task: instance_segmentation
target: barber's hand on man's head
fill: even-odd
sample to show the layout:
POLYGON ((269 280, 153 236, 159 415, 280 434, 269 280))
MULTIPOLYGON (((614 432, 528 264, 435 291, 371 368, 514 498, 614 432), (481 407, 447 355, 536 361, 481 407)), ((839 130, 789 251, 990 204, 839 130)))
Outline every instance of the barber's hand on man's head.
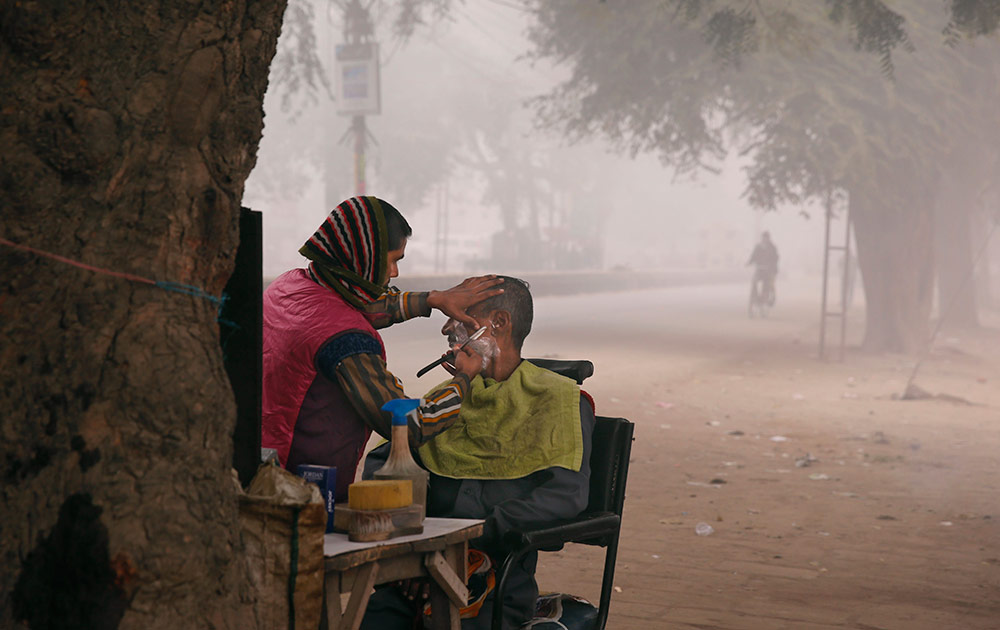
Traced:
POLYGON ((428 296, 428 305, 440 311, 449 317, 466 324, 479 328, 478 322, 466 313, 467 309, 490 297, 500 294, 504 290, 499 286, 504 280, 493 275, 487 275, 468 278, 458 285, 445 291, 431 291, 428 296))

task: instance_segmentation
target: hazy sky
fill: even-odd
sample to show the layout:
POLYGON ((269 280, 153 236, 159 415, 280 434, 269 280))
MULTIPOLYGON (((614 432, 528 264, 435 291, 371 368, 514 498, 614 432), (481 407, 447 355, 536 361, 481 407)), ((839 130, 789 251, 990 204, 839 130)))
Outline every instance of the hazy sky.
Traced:
MULTIPOLYGON (((819 269, 823 223, 818 215, 807 221, 794 208, 775 213, 754 212, 740 197, 744 182, 737 163, 725 163, 722 175, 701 174, 696 181, 673 181, 672 172, 648 155, 634 159, 611 152, 598 141, 562 149, 562 139, 533 127, 531 112, 518 104, 548 91, 567 70, 532 64, 522 58, 529 48, 524 35, 525 15, 502 2, 481 1, 455 4, 450 21, 429 25, 404 44, 394 43, 387 31, 380 32, 382 113, 366 119, 377 144, 369 152, 367 193, 385 197, 402 211, 414 229, 402 272, 408 274, 433 273, 438 190, 433 187, 423 199, 390 197, 379 184, 392 178, 400 160, 392 160, 393 139, 409 136, 408 151, 419 152, 422 145, 448 144, 453 139, 434 132, 463 117, 489 121, 490 109, 472 109, 474 103, 497 106, 496 115, 511 113, 504 140, 529 157, 558 152, 560 162, 592 165, 587 183, 574 179, 572 171, 566 174, 566 195, 597 195, 604 220, 605 255, 603 267, 626 266, 631 268, 743 266, 759 230, 769 229, 782 255, 784 273, 819 269)), ((333 102, 321 94, 318 103, 283 112, 281 87, 272 83, 265 100, 265 127, 257 164, 246 185, 244 205, 264 212, 265 243, 264 276, 272 276, 303 263, 296 250, 328 213, 324 196, 325 161, 331 148, 344 183, 343 197, 350 196, 351 145, 339 144, 350 119, 336 115, 333 102)), ((483 202, 484 181, 474 170, 460 165, 454 169, 447 185, 449 215, 447 272, 462 273, 468 256, 488 256, 491 237, 501 226, 498 206, 483 202)), ((326 16, 325 8, 315 13, 319 57, 328 65, 341 30, 339 15, 326 16)))

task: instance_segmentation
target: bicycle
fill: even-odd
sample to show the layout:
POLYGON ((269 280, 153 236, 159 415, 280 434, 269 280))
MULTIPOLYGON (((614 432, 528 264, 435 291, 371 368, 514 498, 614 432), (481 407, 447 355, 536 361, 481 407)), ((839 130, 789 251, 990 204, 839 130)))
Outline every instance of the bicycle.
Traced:
POLYGON ((763 274, 758 271, 754 276, 751 283, 750 297, 748 307, 748 314, 751 319, 757 317, 766 318, 769 310, 775 303, 775 299, 774 274, 763 274))

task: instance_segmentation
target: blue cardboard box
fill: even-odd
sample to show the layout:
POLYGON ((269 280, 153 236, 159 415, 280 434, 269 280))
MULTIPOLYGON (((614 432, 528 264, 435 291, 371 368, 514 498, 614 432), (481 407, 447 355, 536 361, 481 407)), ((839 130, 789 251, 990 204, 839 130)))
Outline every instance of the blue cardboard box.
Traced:
POLYGON ((297 475, 318 486, 325 502, 328 515, 326 529, 326 533, 333 533, 335 493, 337 468, 317 465, 307 465, 303 464, 298 466, 296 471, 297 475))

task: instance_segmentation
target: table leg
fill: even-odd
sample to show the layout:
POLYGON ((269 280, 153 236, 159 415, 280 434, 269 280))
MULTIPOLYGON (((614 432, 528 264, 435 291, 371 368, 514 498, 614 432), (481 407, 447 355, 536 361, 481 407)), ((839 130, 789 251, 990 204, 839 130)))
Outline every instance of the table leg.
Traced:
POLYGON ((326 630, 341 630, 341 618, 342 614, 341 605, 340 574, 331 572, 325 574, 324 587, 324 606, 327 623, 326 630))
POLYGON ((459 607, 464 607, 468 601, 468 592, 465 575, 459 576, 454 569, 454 565, 448 563, 441 552, 435 552, 425 557, 424 563, 433 580, 447 595, 452 603, 459 607))
POLYGON ((361 567, 354 583, 347 607, 342 618, 341 630, 358 630, 370 597, 378 572, 378 562, 372 562, 361 567))
POLYGON ((431 627, 435 630, 460 630, 460 608, 466 605, 468 598, 468 591, 466 586, 467 572, 467 542, 463 542, 446 547, 444 553, 436 552, 425 557, 424 563, 432 577, 431 584, 431 600, 432 612, 431 627))
POLYGON ((434 630, 460 630, 460 613, 459 609, 451 600, 446 593, 436 581, 431 581, 431 605, 432 609, 431 620, 431 628, 434 630))

